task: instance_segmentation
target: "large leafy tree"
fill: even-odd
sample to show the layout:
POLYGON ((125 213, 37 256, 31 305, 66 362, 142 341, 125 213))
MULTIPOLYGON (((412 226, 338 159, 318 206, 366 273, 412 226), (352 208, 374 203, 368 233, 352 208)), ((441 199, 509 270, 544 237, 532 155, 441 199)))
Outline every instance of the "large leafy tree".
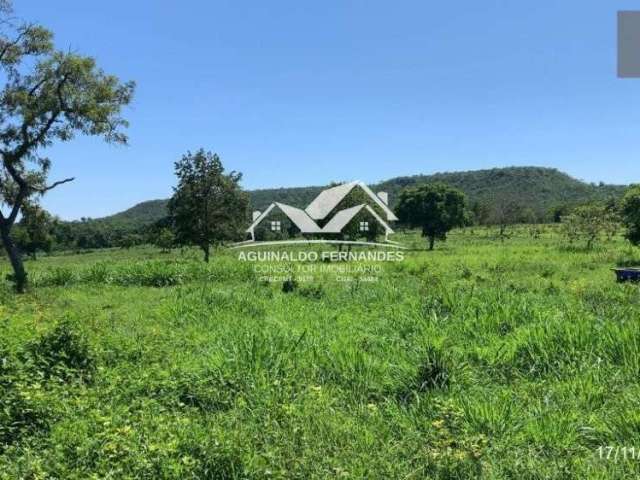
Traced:
POLYGON ((620 211, 624 223, 627 228, 627 232, 626 236, 633 245, 640 245, 640 185, 636 185, 629 188, 622 199, 620 211))
POLYGON ((22 217, 19 223, 14 228, 14 239, 20 251, 30 255, 35 260, 38 251, 50 252, 53 242, 53 237, 52 233, 56 223, 56 219, 40 206, 36 204, 27 204, 22 207, 22 217))
POLYGON ((429 249, 433 250, 435 240, 445 240, 448 232, 454 228, 464 226, 467 220, 465 212, 465 195, 459 190, 440 183, 434 183, 406 189, 401 192, 397 209, 399 220, 403 223, 413 228, 420 228, 423 236, 427 238, 429 243, 429 249))
POLYGON ((249 198, 247 193, 242 190, 239 184, 243 174, 233 171, 227 174, 218 155, 200 149, 194 154, 188 153, 175 163, 175 173, 178 178, 178 184, 174 189, 174 194, 169 202, 169 210, 175 230, 177 243, 196 246, 203 250, 205 261, 209 261, 211 247, 227 240, 234 240, 240 238, 248 217, 249 198))
POLYGON ((26 285, 27 277, 20 254, 11 235, 12 228, 19 216, 20 210, 31 197, 40 195, 74 178, 69 178, 48 182, 47 177, 52 162, 41 151, 56 141, 70 141, 77 133, 100 136, 109 142, 126 143, 127 137, 121 130, 128 124, 120 115, 121 108, 130 102, 134 87, 133 83, 121 84, 116 77, 106 74, 96 66, 94 59, 73 53, 57 51, 53 45, 51 32, 41 26, 30 24, 16 24, 10 19, 10 2, 0 1, 0 77, 4 83, 0 96, 0 208, 0 236, 13 268, 17 291, 23 291, 26 285))

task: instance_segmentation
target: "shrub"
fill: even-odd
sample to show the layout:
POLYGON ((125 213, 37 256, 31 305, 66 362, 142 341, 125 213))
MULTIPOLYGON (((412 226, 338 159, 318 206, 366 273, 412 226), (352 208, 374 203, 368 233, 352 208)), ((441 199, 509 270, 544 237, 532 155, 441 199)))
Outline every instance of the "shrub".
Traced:
POLYGON ((640 245, 640 185, 636 185, 628 189, 623 198, 621 205, 621 212, 624 224, 627 228, 626 238, 634 245, 640 245))
POLYGON ((180 404, 195 408, 207 412, 223 411, 227 410, 233 406, 234 398, 241 389, 241 385, 233 379, 225 377, 220 371, 206 371, 204 372, 190 372, 178 374, 175 383, 177 400, 180 404))
POLYGON ((289 293, 294 291, 298 288, 298 284, 296 280, 293 278, 288 278, 283 282, 282 287, 282 292, 285 293, 289 293))
POLYGON ((125 266, 118 269, 113 272, 112 283, 123 286, 129 286, 134 285, 139 286, 162 287, 172 286, 182 284, 184 279, 183 273, 177 264, 171 264, 163 262, 156 262, 150 261, 125 266))
POLYGON ((102 284, 108 284, 111 278, 111 274, 108 267, 106 263, 101 262, 92 265, 88 270, 84 276, 84 280, 91 282, 102 284))
POLYGON ((75 272, 69 268, 63 267, 56 267, 51 269, 45 274, 36 280, 36 284, 40 286, 66 286, 72 284, 77 280, 75 272))
POLYGON ((299 294, 304 297, 318 300, 322 298, 325 294, 324 287, 320 284, 316 285, 308 285, 304 286, 299 290, 299 294))
POLYGON ((78 331, 78 327, 70 321, 66 320, 61 322, 39 339, 29 344, 27 348, 27 353, 31 358, 38 369, 46 378, 57 377, 65 380, 75 378, 87 381, 90 380, 95 370, 95 360, 85 337, 78 331))
POLYGON ((7 446, 12 444, 24 435, 47 427, 47 412, 34 401, 31 385, 24 373, 18 368, 17 360, 0 344, 0 454, 7 446))

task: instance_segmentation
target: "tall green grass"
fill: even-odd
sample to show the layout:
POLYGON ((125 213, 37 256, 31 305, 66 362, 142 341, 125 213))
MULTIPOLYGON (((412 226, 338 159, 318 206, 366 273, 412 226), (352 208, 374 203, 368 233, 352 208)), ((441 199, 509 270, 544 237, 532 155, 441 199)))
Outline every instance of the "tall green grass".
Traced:
POLYGON ((326 273, 309 282, 261 283, 249 263, 237 261, 232 252, 219 250, 207 266, 191 251, 162 254, 148 248, 45 257, 28 265, 33 286, 27 295, 15 298, 5 283, 0 292, 0 479, 29 478, 532 478, 634 478, 640 474, 640 460, 607 460, 598 457, 599 446, 634 447, 640 431, 638 411, 640 360, 640 286, 616 283, 610 267, 640 257, 619 238, 590 250, 567 248, 551 226, 535 240, 524 226, 502 245, 490 230, 458 231, 431 253, 414 231, 400 239, 412 248, 404 262, 386 265, 377 282, 338 282, 326 273))

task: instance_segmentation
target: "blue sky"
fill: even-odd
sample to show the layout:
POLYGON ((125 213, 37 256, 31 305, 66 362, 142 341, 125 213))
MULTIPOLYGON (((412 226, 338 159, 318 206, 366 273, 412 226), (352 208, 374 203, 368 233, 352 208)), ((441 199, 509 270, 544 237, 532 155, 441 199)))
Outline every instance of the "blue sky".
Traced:
POLYGON ((173 163, 182 153, 202 147, 219 153, 226 167, 243 172, 245 188, 316 185, 338 180, 359 179, 372 182, 400 175, 521 165, 553 166, 583 180, 627 183, 640 181, 640 80, 616 79, 616 10, 637 8, 635 2, 567 0, 520 1, 474 0, 452 2, 349 0, 299 1, 159 1, 15 0, 16 15, 43 24, 55 31, 57 46, 96 57, 103 69, 138 84, 134 102, 124 113, 131 123, 129 147, 111 146, 91 137, 52 147, 48 153, 54 161, 51 179, 75 175, 78 180, 49 193, 42 203, 64 219, 104 216, 148 199, 168 197, 174 184, 173 163))

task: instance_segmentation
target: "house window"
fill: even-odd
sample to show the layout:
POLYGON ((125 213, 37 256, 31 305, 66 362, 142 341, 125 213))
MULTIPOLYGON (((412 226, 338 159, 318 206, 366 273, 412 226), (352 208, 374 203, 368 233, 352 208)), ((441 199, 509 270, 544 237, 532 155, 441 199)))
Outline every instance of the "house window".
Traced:
POLYGON ((271 221, 271 231, 281 231, 281 222, 279 221, 271 221))
POLYGON ((369 223, 366 221, 361 221, 359 227, 359 231, 364 232, 368 232, 369 230, 369 223))

